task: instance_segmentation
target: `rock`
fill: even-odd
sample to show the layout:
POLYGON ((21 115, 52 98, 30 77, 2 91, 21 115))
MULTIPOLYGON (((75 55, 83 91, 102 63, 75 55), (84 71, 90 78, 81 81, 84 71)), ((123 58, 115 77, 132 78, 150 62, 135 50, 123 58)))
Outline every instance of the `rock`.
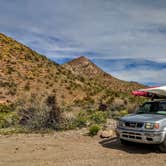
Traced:
POLYGON ((114 137, 116 134, 114 130, 105 130, 101 132, 100 135, 101 138, 105 138, 114 137))
POLYGON ((116 128, 117 124, 117 121, 113 119, 107 119, 106 127, 107 126, 108 127, 109 125, 109 129, 111 126, 112 128, 116 128))
POLYGON ((19 150, 18 146, 17 148, 16 146, 15 150, 19 150))

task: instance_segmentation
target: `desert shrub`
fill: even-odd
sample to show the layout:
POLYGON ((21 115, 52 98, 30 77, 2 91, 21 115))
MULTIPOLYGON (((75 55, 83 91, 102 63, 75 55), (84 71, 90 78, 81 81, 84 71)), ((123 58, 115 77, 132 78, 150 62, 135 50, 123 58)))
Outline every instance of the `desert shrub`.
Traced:
POLYGON ((11 112, 13 109, 13 105, 1 104, 0 105, 0 113, 5 112, 3 113, 11 112))
POLYGON ((77 117, 76 124, 77 127, 83 127, 87 126, 87 124, 89 120, 89 119, 86 112, 80 112, 77 117))
POLYGON ((85 78, 83 77, 79 77, 79 78, 81 82, 85 82, 85 78))
POLYGON ((81 111, 76 118, 76 126, 79 127, 84 127, 94 124, 101 124, 106 122, 107 117, 107 113, 105 112, 97 111, 93 110, 90 110, 86 111, 81 111))
POLYGON ((77 123, 76 118, 72 112, 64 112, 62 115, 62 120, 60 126, 61 129, 66 130, 73 129, 77 127, 77 123))
POLYGON ((110 111, 110 117, 114 119, 118 119, 123 116, 127 115, 129 113, 127 109, 123 109, 123 110, 118 111, 120 110, 112 111, 110 111))
POLYGON ((11 74, 15 71, 13 67, 12 66, 8 66, 7 71, 8 74, 11 74))
POLYGON ((10 126, 8 122, 4 119, 1 119, 0 117, 0 130, 2 128, 6 128, 10 126))
POLYGON ((74 102, 77 106, 81 106, 83 103, 84 102, 80 99, 75 99, 74 102))
POLYGON ((119 119, 120 117, 120 111, 112 111, 111 113, 111 117, 114 119, 119 119))
POLYGON ((5 128, 18 124, 18 118, 19 120, 17 113, 15 112, 11 112, 5 113, 7 112, 1 112, 0 115, 0 128, 5 128))
POLYGON ((88 109, 87 112, 89 114, 93 114, 95 111, 91 109, 88 109))
POLYGON ((95 123, 97 124, 106 123, 107 115, 107 113, 106 112, 102 112, 98 111, 90 115, 90 120, 95 123))
POLYGON ((120 116, 124 116, 128 114, 128 110, 121 110, 120 112, 120 116))
POLYGON ((12 81, 8 82, 7 82, 3 85, 6 87, 8 87, 8 94, 12 95, 16 95, 17 91, 17 84, 12 81))
POLYGON ((30 84, 31 83, 27 82, 24 87, 24 90, 29 91, 30 89, 30 84))
POLYGON ((27 53, 23 56, 25 56, 25 60, 33 60, 33 56, 29 53, 27 53))
POLYGON ((13 87, 9 89, 8 94, 13 96, 17 94, 17 87, 13 87))
POLYGON ((132 103, 136 103, 136 97, 132 96, 129 96, 129 102, 132 103))
POLYGON ((12 126, 17 124, 18 122, 18 116, 16 112, 15 111, 14 105, 10 104, 11 105, 4 104, 0 104, 0 128, 4 128, 12 126))
POLYGON ((101 103, 99 106, 99 110, 104 111, 106 111, 108 106, 105 104, 101 103))
POLYGON ((110 110, 113 111, 120 111, 126 109, 126 105, 125 105, 123 100, 122 99, 114 98, 116 99, 112 102, 114 103, 111 103, 111 105, 109 107, 110 110))
POLYGON ((48 96, 46 102, 47 105, 50 109, 48 118, 47 122, 49 127, 54 128, 56 128, 56 124, 57 126, 60 122, 61 116, 61 112, 56 100, 56 96, 54 95, 50 95, 52 96, 48 96))
POLYGON ((99 133, 100 127, 97 125, 92 125, 89 129, 89 134, 90 136, 94 136, 97 135, 98 131, 99 133))
POLYGON ((59 129, 60 122, 61 118, 61 113, 56 101, 56 97, 54 96, 48 96, 45 101, 43 101, 36 97, 30 100, 30 102, 28 106, 25 106, 25 101, 19 109, 20 120, 20 124, 25 126, 31 129, 38 129, 36 130, 45 129, 59 129))

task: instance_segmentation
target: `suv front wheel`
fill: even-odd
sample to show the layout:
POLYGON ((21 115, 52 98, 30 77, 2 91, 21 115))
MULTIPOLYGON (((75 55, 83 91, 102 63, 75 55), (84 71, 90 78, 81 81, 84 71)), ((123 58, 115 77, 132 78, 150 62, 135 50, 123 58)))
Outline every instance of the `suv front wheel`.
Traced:
POLYGON ((163 153, 166 153, 166 136, 164 140, 159 146, 158 146, 160 151, 163 153))

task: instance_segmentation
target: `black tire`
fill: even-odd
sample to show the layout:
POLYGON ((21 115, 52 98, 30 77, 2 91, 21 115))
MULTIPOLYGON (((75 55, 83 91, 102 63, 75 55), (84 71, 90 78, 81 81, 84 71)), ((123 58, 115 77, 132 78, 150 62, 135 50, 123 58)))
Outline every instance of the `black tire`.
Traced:
POLYGON ((166 153, 166 136, 164 140, 160 145, 159 143, 158 147, 160 151, 160 152, 165 153, 166 153))
POLYGON ((120 139, 120 143, 123 145, 131 145, 131 142, 123 139, 120 139))

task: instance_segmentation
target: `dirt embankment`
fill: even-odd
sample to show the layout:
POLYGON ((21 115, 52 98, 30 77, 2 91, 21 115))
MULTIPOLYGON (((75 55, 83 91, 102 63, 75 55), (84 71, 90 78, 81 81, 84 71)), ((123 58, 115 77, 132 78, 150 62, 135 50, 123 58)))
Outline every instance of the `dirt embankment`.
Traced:
POLYGON ((53 166, 94 166, 92 165, 99 166, 138 166, 142 165, 147 166, 166 166, 166 154, 158 153, 152 146, 138 145, 133 145, 128 147, 120 145, 116 138, 110 139, 101 139, 97 137, 92 138, 88 136, 84 136, 80 131, 69 131, 67 132, 56 133, 40 135, 42 134, 23 134, 7 136, 0 136, 0 165, 5 166, 48 166, 46 165, 53 166))

